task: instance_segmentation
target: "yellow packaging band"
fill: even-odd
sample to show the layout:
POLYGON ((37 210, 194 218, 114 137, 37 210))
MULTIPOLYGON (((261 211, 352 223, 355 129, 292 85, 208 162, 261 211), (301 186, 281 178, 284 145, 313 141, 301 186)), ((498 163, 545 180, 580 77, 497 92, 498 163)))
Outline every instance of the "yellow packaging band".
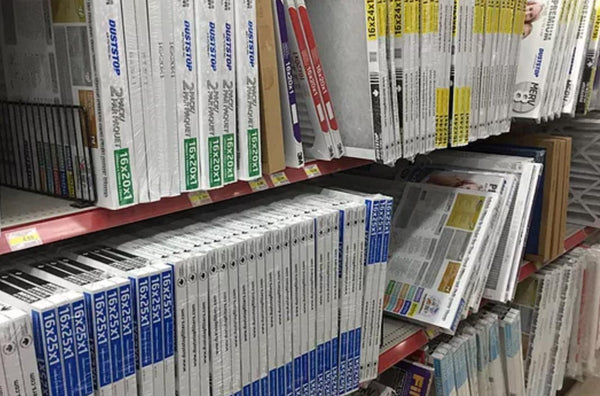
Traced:
POLYGON ((431 9, 431 0, 423 0, 421 4, 420 15, 421 33, 425 34, 430 32, 429 31, 430 27, 429 21, 431 9))
POLYGON ((482 34, 484 33, 485 11, 485 7, 482 0, 478 0, 475 7, 474 20, 474 28, 473 32, 476 34, 482 34))
POLYGON ((433 33, 437 33, 439 30, 439 17, 440 11, 439 0, 432 0, 430 6, 429 27, 429 32, 433 33))
POLYGON ((471 111, 471 87, 466 87, 462 88, 463 93, 462 96, 461 114, 463 114, 463 121, 462 119, 463 126, 463 130, 462 135, 461 144, 468 144, 469 140, 470 123, 471 111))
POLYGON ((415 0, 404 0, 404 34, 419 34, 419 3, 415 0))
POLYGON ((499 21, 501 8, 500 5, 500 0, 495 0, 493 1, 493 5, 491 8, 491 16, 492 20, 491 33, 497 33, 499 32, 500 20, 499 21))
POLYGON ((449 121, 449 98, 450 92, 449 88, 437 88, 436 91, 436 148, 447 147, 448 143, 449 121))
POLYGON ((515 12, 516 15, 513 32, 516 34, 522 35, 524 30, 525 13, 526 5, 527 0, 516 0, 517 2, 517 6, 516 4, 517 9, 515 12))
POLYGON ((504 34, 510 34, 512 29, 513 21, 513 12, 514 8, 512 4, 511 0, 503 0, 501 12, 500 17, 500 32, 504 34))
POLYGON ((378 36, 383 37, 387 36, 387 26, 388 22, 387 17, 388 19, 387 12, 387 0, 378 0, 377 14, 377 18, 378 36))

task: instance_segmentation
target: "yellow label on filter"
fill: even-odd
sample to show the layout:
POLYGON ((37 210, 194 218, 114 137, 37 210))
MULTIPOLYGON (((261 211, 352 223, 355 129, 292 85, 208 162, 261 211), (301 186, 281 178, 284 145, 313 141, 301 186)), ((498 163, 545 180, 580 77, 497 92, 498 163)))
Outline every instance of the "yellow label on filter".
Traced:
POLYGON ((468 144, 470 128, 471 98, 471 87, 461 87, 455 88, 453 100, 453 111, 452 144, 454 146, 460 146, 468 144))
POLYGON ((446 148, 448 144, 449 122, 449 96, 450 92, 449 88, 437 88, 436 91, 436 148, 446 148))
POLYGON ((599 37, 600 33, 600 10, 598 7, 595 12, 595 17, 592 34, 592 40, 597 41, 599 37))
POLYGON ((500 5, 500 0, 493 0, 493 5, 491 9, 491 23, 492 21, 491 29, 491 33, 497 33, 499 32, 499 28, 500 20, 499 21, 501 8, 500 5))
POLYGON ((404 24, 403 28, 405 34, 419 34, 419 4, 417 0, 404 0, 404 24))
POLYGON ((474 14, 474 23, 473 32, 476 34, 483 34, 484 32, 485 12, 485 8, 483 0, 477 0, 475 7, 474 14))
POLYGON ((527 0, 515 0, 514 9, 514 17, 513 30, 513 34, 517 34, 522 35, 524 27, 524 18, 525 14, 524 11, 525 5, 527 0))
POLYGON ((393 24, 393 31, 396 38, 401 38, 403 31, 402 13, 403 5, 403 0, 392 0, 390 11, 391 15, 391 20, 393 24))
POLYGON ((453 16, 453 20, 452 33, 453 37, 456 37, 458 28, 458 18, 460 3, 459 5, 459 0, 454 0, 453 16))
POLYGON ((420 14, 420 22, 421 26, 420 30, 422 34, 430 33, 429 32, 430 27, 429 23, 429 19, 430 17, 429 15, 431 11, 431 1, 433 0, 422 0, 421 5, 420 14))
POLYGON ((388 21, 387 10, 387 0, 378 0, 377 15, 378 36, 383 37, 387 36, 387 25, 388 21))
POLYGON ((471 122, 471 87, 469 86, 463 88, 462 102, 462 106, 464 117, 462 122, 463 124, 463 130, 461 139, 461 143, 465 145, 469 143, 469 138, 471 122))
POLYGON ((513 19, 513 9, 510 5, 510 0, 504 0, 500 16, 500 32, 506 34, 510 34, 512 29, 513 19))
POLYGON ((366 29, 367 37, 368 41, 376 41, 378 32, 377 27, 377 7, 376 0, 365 0, 366 29))
POLYGON ((440 9, 439 4, 439 0, 427 0, 426 5, 424 0, 423 8, 427 11, 422 14, 423 33, 437 33, 439 30, 439 15, 440 9))
POLYGON ((488 33, 492 33, 493 27, 493 20, 492 16, 493 10, 494 9, 493 4, 495 0, 488 0, 486 5, 485 12, 485 32, 488 33))

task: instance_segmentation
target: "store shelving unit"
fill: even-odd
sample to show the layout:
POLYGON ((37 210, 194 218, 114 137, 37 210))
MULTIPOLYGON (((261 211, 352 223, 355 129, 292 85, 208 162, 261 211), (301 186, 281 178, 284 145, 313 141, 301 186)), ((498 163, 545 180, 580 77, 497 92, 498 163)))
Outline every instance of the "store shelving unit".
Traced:
MULTIPOLYGON (((143 204, 116 211, 96 207, 80 208, 73 206, 72 202, 39 194, 10 189, 2 187, 2 233, 0 237, 0 255, 35 246, 46 244, 153 218, 250 194, 335 173, 370 164, 372 161, 347 158, 332 161, 314 161, 299 169, 288 168, 284 171, 271 175, 267 175, 255 182, 239 182, 217 190, 186 194, 172 198, 167 198, 155 203, 143 204)), ((404 323, 383 334, 383 346, 380 353, 378 371, 382 373, 424 346, 431 338, 432 332, 417 326, 404 323)), ((570 226, 567 233, 569 235, 565 242, 565 253, 584 243, 587 237, 599 231, 590 227, 570 226)), ((543 264, 525 261, 519 272, 519 281, 523 281, 541 268, 543 264)))
POLYGON ((158 202, 138 205, 116 211, 96 207, 84 208, 73 207, 71 202, 38 194, 3 188, 2 195, 2 232, 0 236, 0 255, 32 247, 59 241, 161 216, 274 188, 366 165, 372 161, 349 158, 343 158, 338 160, 328 161, 317 161, 309 163, 303 168, 295 169, 288 167, 285 171, 265 176, 257 181, 251 182, 238 182, 216 190, 186 194, 176 197, 163 199, 158 202))
MULTIPOLYGON (((394 345, 390 347, 389 343, 398 336, 392 332, 386 332, 384 328, 383 341, 383 345, 380 353, 378 371, 382 373, 421 348, 430 340, 432 332, 424 329, 412 326, 408 327, 398 324, 398 327, 402 327, 405 335, 394 345)), ((564 254, 581 245, 590 236, 598 232, 600 230, 590 227, 586 227, 569 225, 567 232, 568 237, 565 241, 565 249, 564 254)), ((519 273, 519 282, 523 281, 543 267, 544 263, 524 262, 519 273)), ((393 321, 394 319, 385 318, 393 321)))

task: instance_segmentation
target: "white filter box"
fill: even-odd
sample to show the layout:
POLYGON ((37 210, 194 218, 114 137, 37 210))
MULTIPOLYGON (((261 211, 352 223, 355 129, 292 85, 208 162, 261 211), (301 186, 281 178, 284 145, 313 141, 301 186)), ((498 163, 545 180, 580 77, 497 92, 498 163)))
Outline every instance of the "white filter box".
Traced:
POLYGON ((217 7, 218 22, 217 23, 217 50, 218 54, 217 67, 219 71, 221 79, 220 101, 222 112, 221 116, 222 128, 222 160, 223 184, 230 184, 237 181, 237 114, 236 85, 236 67, 237 69, 234 17, 234 0, 219 0, 217 7))
POLYGON ((237 110, 237 133, 238 177, 242 180, 252 180, 262 176, 261 145, 260 116, 259 73, 258 64, 259 60, 258 53, 256 18, 256 7, 255 0, 234 2, 235 12, 235 34, 237 110))
MULTIPOLYGON (((200 33, 199 21, 196 17, 194 6, 195 2, 184 0, 173 1, 173 19, 175 46, 176 84, 177 126, 179 153, 179 175, 181 192, 195 191, 201 188, 200 175, 201 171, 200 158, 200 108, 205 109, 199 102, 201 84, 196 70, 199 66, 197 60, 197 54, 199 50, 196 38, 200 33)), ((218 155, 220 159, 220 146, 219 145, 218 155)), ((200 8, 199 3, 196 8, 200 8)))

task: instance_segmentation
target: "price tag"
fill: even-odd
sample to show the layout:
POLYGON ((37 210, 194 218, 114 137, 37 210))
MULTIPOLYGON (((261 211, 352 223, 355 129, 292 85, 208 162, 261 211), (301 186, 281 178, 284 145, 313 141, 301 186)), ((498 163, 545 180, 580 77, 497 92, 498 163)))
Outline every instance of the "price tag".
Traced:
POLYGON ((42 240, 36 228, 27 229, 8 233, 5 236, 11 251, 16 251, 36 246, 42 245, 42 240))
POLYGON ((320 170, 317 164, 309 164, 304 167, 305 172, 308 178, 313 178, 318 177, 322 175, 320 170))
POLYGON ((271 179, 272 182, 275 187, 278 187, 284 185, 290 184, 290 182, 285 173, 286 172, 279 172, 274 174, 270 175, 271 179))
POLYGON ((198 192, 193 192, 188 194, 188 197, 193 207, 201 206, 207 204, 212 203, 212 199, 207 191, 196 191, 198 192))
POLYGON ((260 191, 267 190, 269 187, 267 183, 264 178, 260 177, 262 178, 248 182, 253 192, 256 192, 260 191))

